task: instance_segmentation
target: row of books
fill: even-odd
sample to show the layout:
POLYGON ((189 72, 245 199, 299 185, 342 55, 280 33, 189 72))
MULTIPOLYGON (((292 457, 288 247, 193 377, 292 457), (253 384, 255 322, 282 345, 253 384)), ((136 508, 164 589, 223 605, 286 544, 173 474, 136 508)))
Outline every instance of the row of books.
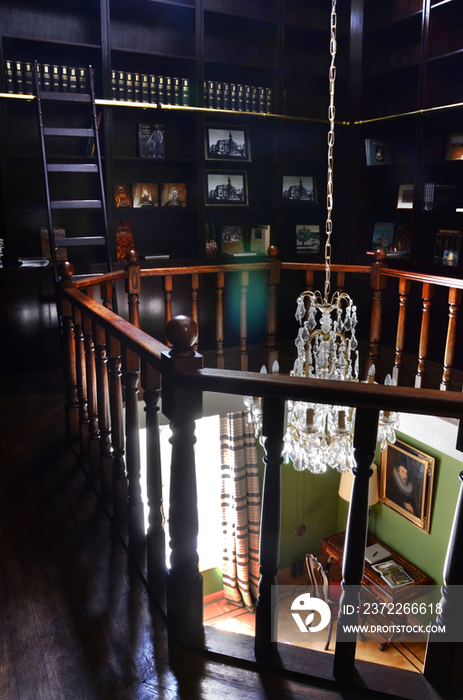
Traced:
POLYGON ((204 106, 211 109, 219 109, 250 112, 265 113, 272 113, 272 89, 268 87, 247 85, 224 82, 210 81, 204 81, 204 106))
POLYGON ((189 106, 190 98, 189 79, 138 73, 112 70, 111 75, 111 85, 112 99, 120 101, 128 101, 143 102, 181 106, 189 106))
MULTIPOLYGON (((54 64, 37 64, 37 73, 40 91, 46 91, 78 93, 89 93, 88 69, 54 64)), ((8 93, 23 94, 35 94, 36 90, 34 74, 34 63, 28 62, 5 60, 5 88, 8 93)))

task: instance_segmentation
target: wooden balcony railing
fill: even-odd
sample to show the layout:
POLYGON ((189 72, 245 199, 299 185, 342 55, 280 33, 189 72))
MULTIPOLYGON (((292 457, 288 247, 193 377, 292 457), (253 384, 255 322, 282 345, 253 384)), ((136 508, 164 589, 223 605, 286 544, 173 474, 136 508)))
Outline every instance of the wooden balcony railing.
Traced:
MULTIPOLYGON (((121 275, 98 278, 103 304, 92 299, 90 282, 73 285, 70 264, 62 266, 60 309, 63 332, 67 423, 70 440, 78 441, 88 474, 116 522, 127 517, 130 549, 136 554, 146 545, 149 585, 157 594, 166 588, 168 626, 171 634, 207 650, 215 647, 202 622, 202 585, 196 549, 198 522, 195 475, 194 420, 201 417, 203 391, 262 397, 265 474, 261 518, 259 598, 256 607, 255 659, 258 663, 342 683, 370 689, 370 697, 386 693, 403 696, 404 673, 399 669, 384 669, 355 662, 356 638, 336 643, 333 666, 325 655, 275 644, 271 635, 272 610, 271 588, 277 580, 280 527, 281 473, 286 400, 298 400, 356 406, 354 445, 356 467, 346 535, 346 557, 343 570, 344 582, 361 590, 368 517, 368 492, 380 409, 430 415, 463 419, 463 399, 460 392, 305 379, 288 376, 203 368, 203 357, 194 350, 197 340, 197 322, 185 316, 169 319, 166 330, 170 347, 139 330, 139 276, 135 259, 129 261, 125 287, 129 296, 130 321, 122 319, 110 310, 110 283, 121 275), (172 431, 171 487, 169 517, 171 557, 170 569, 166 570, 162 504, 158 414, 162 388, 162 411, 169 419, 172 431), (140 480, 140 441, 137 406, 140 387, 146 407, 149 527, 145 537, 140 480)), ((458 592, 463 584, 463 489, 462 485, 450 537, 443 579, 442 613, 439 619, 453 635, 460 634, 461 642, 428 642, 424 673, 408 676, 408 696, 421 699, 462 695, 461 670, 463 666, 463 602, 458 592)), ((224 656, 227 644, 222 637, 216 650, 224 656)), ((463 434, 460 427, 457 448, 463 449, 463 434)), ((383 276, 382 268, 376 280, 380 288, 383 276)), ((266 343, 269 354, 274 350, 272 344, 266 343)))

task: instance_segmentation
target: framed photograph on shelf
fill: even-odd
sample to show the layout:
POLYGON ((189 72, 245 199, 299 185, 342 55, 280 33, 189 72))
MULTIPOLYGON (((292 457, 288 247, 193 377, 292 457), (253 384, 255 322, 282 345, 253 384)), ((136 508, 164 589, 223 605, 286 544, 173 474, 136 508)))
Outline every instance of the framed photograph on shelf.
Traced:
POLYGON ((222 160, 236 162, 247 161, 251 161, 251 157, 249 131, 247 127, 223 127, 206 125, 205 130, 205 156, 207 160, 222 160))
POLYGON ((131 183, 116 183, 115 188, 115 203, 117 208, 129 208, 133 206, 132 192, 132 188, 131 183))
POLYGON ((398 209, 413 209, 414 184, 403 184, 399 186, 397 206, 398 209))
POLYGON ((248 206, 247 178, 245 172, 231 171, 226 172, 214 171, 206 172, 206 205, 224 206, 248 206))
POLYGON ((187 187, 186 183, 163 183, 161 186, 161 194, 160 203, 161 207, 185 208, 187 204, 187 187))
POLYGON ((297 201, 304 202, 316 203, 316 187, 315 178, 312 176, 283 176, 283 185, 282 192, 284 201, 293 202, 297 201))
POLYGON ((430 527, 432 491, 435 463, 435 459, 398 440, 394 445, 388 444, 386 448, 381 454, 380 501, 404 517, 424 532, 429 533, 430 527))
POLYGON ((159 206, 158 183, 132 183, 133 201, 133 208, 151 208, 159 206))
POLYGON ((390 142, 377 139, 365 139, 366 161, 367 166, 389 164, 391 163, 390 142))
POLYGON ((307 253, 312 254, 320 252, 320 225, 296 225, 296 239, 297 253, 307 253))
POLYGON ((164 125, 158 124, 139 123, 138 126, 138 140, 139 156, 143 158, 148 158, 161 159, 165 158, 165 148, 164 125))
POLYGON ((445 160, 463 160, 463 133, 451 133, 448 137, 445 160))
POLYGON ((221 252, 227 254, 233 255, 238 254, 242 254, 244 251, 243 226, 222 225, 221 230, 221 252))
POLYGON ((375 222, 374 227, 372 245, 373 252, 378 249, 392 250, 394 243, 394 238, 395 224, 392 222, 375 222))

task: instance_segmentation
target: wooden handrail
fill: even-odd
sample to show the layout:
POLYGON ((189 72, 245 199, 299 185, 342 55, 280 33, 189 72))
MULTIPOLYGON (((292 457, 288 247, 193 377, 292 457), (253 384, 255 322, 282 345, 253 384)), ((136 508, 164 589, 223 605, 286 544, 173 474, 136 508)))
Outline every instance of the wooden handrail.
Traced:
POLYGON ((139 355, 139 357, 160 370, 161 353, 170 349, 166 346, 141 330, 136 328, 130 323, 92 299, 90 299, 79 290, 71 287, 62 291, 62 297, 68 300, 79 310, 88 314, 94 319, 117 340, 131 350, 139 355))
POLYGON ((412 281, 420 282, 424 284, 430 284, 438 286, 459 289, 463 289, 463 280, 461 279, 450 277, 439 277, 441 276, 411 272, 384 267, 381 271, 382 276, 395 278, 406 279, 412 281))
POLYGON ((182 388, 230 394, 256 396, 290 400, 351 406, 419 414, 426 414, 445 417, 463 418, 463 395, 459 392, 442 392, 438 390, 388 386, 361 382, 338 381, 267 374, 205 368, 193 372, 185 371, 178 374, 177 380, 178 386, 182 388))

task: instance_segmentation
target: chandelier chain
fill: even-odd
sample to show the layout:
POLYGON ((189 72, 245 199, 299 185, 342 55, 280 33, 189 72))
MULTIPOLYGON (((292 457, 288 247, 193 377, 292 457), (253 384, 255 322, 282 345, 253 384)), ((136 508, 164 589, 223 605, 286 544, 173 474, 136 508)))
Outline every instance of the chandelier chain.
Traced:
POLYGON ((329 74, 329 89, 330 99, 328 111, 329 126, 328 141, 328 158, 327 181, 327 216, 325 228, 326 237, 325 248, 325 288, 324 290, 325 302, 327 304, 330 293, 331 259, 331 236, 333 227, 332 222, 333 198, 333 172, 334 162, 335 122, 335 103, 334 105, 336 72, 335 61, 337 48, 336 31, 337 27, 336 0, 332 0, 332 4, 330 22, 330 50, 331 60, 329 74))

